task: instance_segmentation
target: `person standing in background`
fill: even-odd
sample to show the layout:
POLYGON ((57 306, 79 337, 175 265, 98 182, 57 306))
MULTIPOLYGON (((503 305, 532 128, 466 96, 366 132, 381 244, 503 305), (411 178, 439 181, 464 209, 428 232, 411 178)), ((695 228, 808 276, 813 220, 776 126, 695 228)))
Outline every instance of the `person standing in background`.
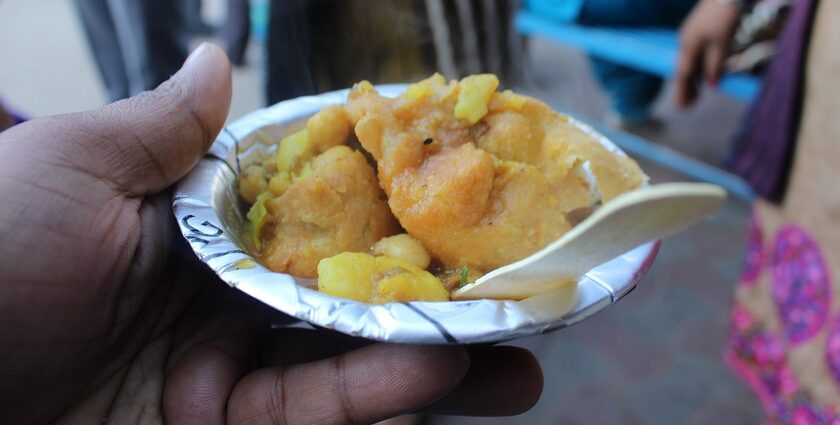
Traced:
POLYGON ((772 424, 835 424, 840 422, 840 253, 840 194, 834 187, 840 167, 840 122, 836 117, 840 103, 837 70, 840 66, 840 51, 836 47, 840 32, 835 20, 840 12, 840 1, 797 0, 778 44, 778 50, 766 73, 763 89, 746 119, 744 129, 730 159, 730 168, 752 185, 758 195, 749 229, 746 260, 736 292, 726 350, 726 361, 755 392, 772 424))
POLYGON ((122 99, 156 87, 175 73, 186 59, 190 37, 185 18, 187 7, 183 7, 177 2, 166 0, 74 0, 97 65, 106 86, 110 101, 122 99))
POLYGON ((180 0, 175 2, 180 8, 181 17, 183 22, 184 31, 191 35, 200 36, 208 36, 213 35, 216 31, 214 27, 206 22, 203 18, 203 0, 180 0))
POLYGON ((220 34, 224 42, 226 52, 231 62, 235 66, 243 66, 245 63, 245 55, 250 38, 251 27, 250 4, 249 0, 227 0, 227 16, 226 23, 220 30, 220 34))
POLYGON ((361 80, 368 80, 375 84, 392 83, 418 80, 438 71, 448 78, 457 78, 470 74, 489 72, 496 74, 506 86, 512 84, 518 76, 522 51, 521 39, 512 28, 512 18, 518 2, 491 0, 393 0, 386 2, 371 0, 340 2, 325 0, 271 0, 267 46, 266 101, 270 104, 289 98, 348 87, 361 80))
MULTIPOLYGON (((676 103, 679 108, 689 107, 698 97, 703 82, 710 87, 716 87, 723 71, 760 73, 772 57, 775 50, 775 40, 794 0, 529 0, 526 7, 559 22, 591 26, 680 28, 680 45, 674 78, 676 103)), ((611 111, 605 120, 611 126, 631 131, 659 128, 659 124, 651 113, 652 106, 659 94, 663 81, 661 77, 590 56, 593 71, 609 97, 611 111)))
MULTIPOLYGON (((698 0, 528 0, 528 7, 535 11, 560 22, 570 22, 590 26, 650 26, 678 28, 694 7, 698 0)), ((610 126, 632 131, 644 126, 657 125, 651 118, 651 106, 658 95, 663 82, 662 78, 625 66, 589 56, 594 74, 609 96, 611 110, 606 120, 610 126)))

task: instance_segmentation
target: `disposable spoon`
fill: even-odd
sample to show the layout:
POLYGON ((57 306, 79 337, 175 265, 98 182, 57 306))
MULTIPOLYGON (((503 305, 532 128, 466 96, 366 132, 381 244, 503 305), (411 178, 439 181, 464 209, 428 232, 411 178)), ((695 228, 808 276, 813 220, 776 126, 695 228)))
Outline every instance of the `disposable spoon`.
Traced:
POLYGON ((720 208, 726 199, 726 191, 715 185, 695 183, 668 183, 647 187, 623 194, 607 202, 557 240, 539 251, 519 261, 489 272, 471 284, 466 285, 453 293, 453 300, 488 298, 520 300, 556 289, 571 280, 575 280, 591 269, 646 242, 659 239, 696 222, 720 208))

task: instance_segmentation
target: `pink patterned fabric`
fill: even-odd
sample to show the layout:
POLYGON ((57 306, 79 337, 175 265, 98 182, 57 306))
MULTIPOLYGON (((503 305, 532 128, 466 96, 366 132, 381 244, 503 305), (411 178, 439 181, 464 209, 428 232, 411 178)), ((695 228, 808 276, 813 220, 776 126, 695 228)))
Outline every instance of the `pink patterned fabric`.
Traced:
POLYGON ((736 303, 733 309, 725 356, 727 363, 756 393, 769 417, 767 424, 822 425, 840 425, 840 410, 835 406, 817 406, 808 397, 807 391, 788 365, 787 349, 810 340, 822 331, 828 330, 825 347, 825 360, 835 382, 840 390, 840 313, 828 322, 832 283, 826 263, 815 240, 801 227, 789 225, 783 227, 775 234, 770 258, 764 259, 766 250, 757 217, 753 217, 748 236, 748 252, 743 271, 741 284, 753 290, 765 266, 771 278, 770 287, 778 316, 783 325, 783 332, 776 334, 764 328, 761 322, 746 307, 736 303))
POLYGON ((758 327, 752 315, 745 309, 736 305, 733 310, 732 327, 730 332, 726 354, 726 359, 729 364, 754 390, 767 411, 775 411, 777 416, 781 410, 777 402, 782 396, 793 394, 798 388, 798 384, 792 374, 790 374, 785 365, 785 352, 783 343, 778 337, 762 330, 758 327))
POLYGON ((840 313, 833 320, 826 342, 825 353, 826 357, 826 361, 828 365, 835 383, 840 389, 840 313))
POLYGON ((828 317, 831 292, 827 267, 815 242, 805 230, 797 226, 789 225, 779 230, 775 237, 773 255, 771 259, 772 277, 772 293, 789 342, 795 345, 808 341, 825 325, 828 317))

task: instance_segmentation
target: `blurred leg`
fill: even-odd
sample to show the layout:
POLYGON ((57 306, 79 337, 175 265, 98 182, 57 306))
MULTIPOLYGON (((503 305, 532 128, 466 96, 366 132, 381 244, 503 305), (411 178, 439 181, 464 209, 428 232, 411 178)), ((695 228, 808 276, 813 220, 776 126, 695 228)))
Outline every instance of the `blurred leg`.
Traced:
POLYGON ((122 53, 128 79, 130 95, 154 88, 176 72, 186 58, 188 43, 180 13, 177 8, 177 3, 166 0, 107 0, 122 53))
POLYGON ((141 7, 142 3, 137 0, 106 0, 110 11, 115 30, 116 40, 119 43, 128 82, 129 96, 135 95, 145 90, 149 83, 145 80, 150 73, 148 69, 148 62, 145 57, 146 43, 145 29, 143 25, 143 11, 141 7))
POLYGON ((199 36, 210 35, 213 33, 213 28, 204 21, 202 15, 202 0, 179 0, 176 2, 182 16, 182 22, 185 32, 191 35, 199 36))
POLYGON ((652 75, 639 72, 627 67, 596 59, 590 58, 593 70, 604 88, 609 93, 611 108, 620 118, 629 123, 641 123, 649 118, 652 103, 656 98, 662 83, 662 79, 652 75))
MULTIPOLYGON (((146 31, 146 50, 145 55, 149 63, 150 77, 148 89, 153 89, 166 80, 180 69, 186 59, 188 53, 191 34, 183 13, 178 13, 178 1, 166 0, 138 0, 143 2, 146 31)), ((200 16, 194 17, 200 20, 200 16)))
POLYGON ((679 26, 697 2, 697 0, 583 0, 578 22, 589 25, 640 26, 660 26, 675 27, 679 26))
POLYGON ((226 25, 222 28, 222 36, 224 40, 226 51, 231 61, 235 65, 240 66, 244 64, 244 58, 250 37, 250 18, 249 14, 250 10, 248 0, 228 0, 228 12, 226 25))
POLYGON ((109 101, 114 101, 128 97, 130 93, 129 85, 120 44, 116 36, 116 32, 106 0, 74 0, 84 28, 87 40, 97 64, 101 76, 108 92, 109 101))
POLYGON ((663 25, 664 6, 669 0, 584 0, 577 22, 588 25, 613 25, 617 26, 624 25, 630 26, 645 25, 663 25))
POLYGON ((268 67, 266 76, 267 80, 266 98, 269 105, 282 100, 310 94, 316 94, 317 88, 311 70, 311 53, 312 41, 305 0, 272 0, 270 4, 269 33, 266 45, 268 67))
MULTIPOLYGON (((665 26, 674 27, 678 26, 694 6, 697 0, 585 0, 578 19, 581 23, 593 25, 632 26, 665 26)), ((656 76, 640 72, 633 69, 592 58, 590 58, 596 76, 609 95, 612 109, 623 121, 630 123, 641 123, 648 119, 651 107, 662 84, 662 79, 656 76)))

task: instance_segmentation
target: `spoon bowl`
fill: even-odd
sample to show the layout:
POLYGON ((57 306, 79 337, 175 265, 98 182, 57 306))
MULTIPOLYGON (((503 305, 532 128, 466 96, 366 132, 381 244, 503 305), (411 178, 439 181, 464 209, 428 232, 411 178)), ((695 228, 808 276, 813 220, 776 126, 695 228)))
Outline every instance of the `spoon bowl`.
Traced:
POLYGON ((591 269, 646 242, 661 238, 696 222, 720 208, 726 199, 726 191, 715 185, 696 183, 668 183, 648 187, 623 194, 607 202, 557 240, 539 251, 519 261, 489 272, 471 284, 466 285, 452 294, 453 299, 460 300, 487 298, 520 300, 557 289, 572 280, 576 279, 591 269))

